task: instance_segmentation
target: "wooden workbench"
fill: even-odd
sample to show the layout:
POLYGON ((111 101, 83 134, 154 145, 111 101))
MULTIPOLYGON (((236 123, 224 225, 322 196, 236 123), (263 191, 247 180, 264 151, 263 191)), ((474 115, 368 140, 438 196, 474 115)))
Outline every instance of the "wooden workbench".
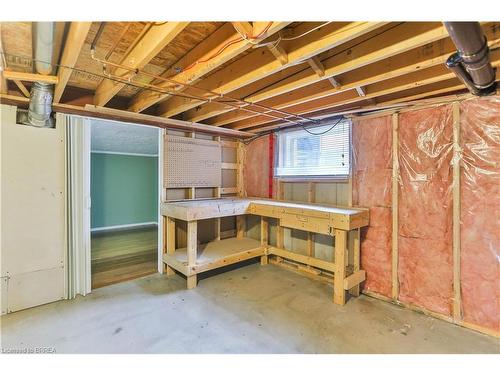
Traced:
POLYGON ((197 274, 206 271, 257 257, 261 257, 261 264, 268 264, 268 255, 273 255, 334 273, 334 302, 344 305, 347 291, 354 295, 359 295, 359 284, 365 280, 365 272, 360 269, 360 242, 359 229, 369 223, 369 213, 368 209, 348 207, 337 207, 319 204, 300 203, 263 199, 241 198, 221 198, 219 199, 189 200, 162 203, 161 212, 164 218, 165 244, 163 260, 166 266, 167 275, 171 275, 176 270, 186 276, 188 288, 195 288, 197 281, 197 274), (335 263, 321 259, 296 253, 284 249, 283 232, 284 227, 328 235, 335 238, 335 263), (199 245, 197 241, 197 220, 218 218, 236 215, 237 221, 237 238, 221 239, 199 245), (245 229, 245 217, 248 214, 261 216, 261 237, 260 241, 244 237, 245 229), (175 220, 187 221, 187 247, 179 249, 175 249, 175 220), (270 246, 268 242, 268 218, 278 219, 277 246, 270 246), (348 265, 347 233, 352 230, 356 231, 353 248, 352 265, 348 265))

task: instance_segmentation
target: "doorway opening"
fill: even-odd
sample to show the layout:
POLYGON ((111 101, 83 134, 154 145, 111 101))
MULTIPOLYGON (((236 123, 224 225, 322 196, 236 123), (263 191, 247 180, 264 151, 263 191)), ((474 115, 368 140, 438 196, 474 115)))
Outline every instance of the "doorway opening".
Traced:
POLYGON ((159 141, 160 129, 152 127, 92 119, 91 124, 90 188, 91 198, 91 281, 93 289, 144 276, 158 272, 158 223, 159 197, 158 193, 159 179, 159 141))

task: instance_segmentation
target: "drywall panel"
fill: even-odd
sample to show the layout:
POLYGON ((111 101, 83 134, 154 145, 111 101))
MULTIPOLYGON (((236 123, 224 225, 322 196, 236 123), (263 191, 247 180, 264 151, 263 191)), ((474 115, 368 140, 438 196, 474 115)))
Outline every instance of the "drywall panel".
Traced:
POLYGON ((443 105, 438 107, 402 113, 399 122, 398 150, 399 170, 398 255, 399 300, 411 303, 445 315, 451 315, 453 285, 452 244, 452 167, 453 145, 452 110, 451 105, 443 105))
POLYGON ((42 129, 15 124, 15 107, 2 105, 1 146, 1 174, 2 214, 1 243, 2 277, 7 273, 11 275, 49 268, 59 267, 63 264, 65 253, 65 158, 64 131, 60 125, 54 129, 42 129))
POLYGON ((221 187, 221 144, 217 141, 170 135, 165 135, 164 158, 164 187, 168 188, 189 187, 221 187))
POLYGON ((500 253, 500 171, 499 167, 500 155, 500 97, 467 100, 460 105, 460 114, 462 157, 461 182, 461 285, 463 317, 465 321, 496 330, 500 330, 500 269, 499 265, 500 253))
POLYGON ((392 126, 390 116, 353 120, 352 134, 353 140, 353 205, 370 208, 370 226, 361 229, 361 268, 366 271, 366 281, 364 285, 365 290, 376 292, 386 296, 391 296, 392 278, 391 280, 392 234, 392 152, 392 126))
POLYGON ((64 128, 60 125, 53 129, 42 129, 15 123, 16 107, 1 105, 1 123, 0 132, 1 154, 1 224, 1 276, 8 276, 8 309, 13 311, 58 299, 64 295, 64 273, 66 251, 65 234, 65 147, 64 128), (54 276, 54 269, 58 269, 59 278, 54 276), (36 287, 29 296, 26 291, 36 287))
POLYGON ((13 275, 8 279, 8 313, 24 309, 29 307, 36 306, 63 299, 65 295, 64 286, 65 271, 63 266, 57 268, 47 269, 31 272, 13 275))

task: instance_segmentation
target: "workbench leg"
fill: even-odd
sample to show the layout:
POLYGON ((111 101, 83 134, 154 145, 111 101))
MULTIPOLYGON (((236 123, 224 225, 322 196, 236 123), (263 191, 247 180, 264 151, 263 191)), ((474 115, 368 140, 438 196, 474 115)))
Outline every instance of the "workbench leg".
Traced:
POLYGON ((240 239, 244 238, 246 229, 246 219, 245 215, 239 215, 236 217, 237 233, 237 238, 240 239))
MULTIPOLYGON (((360 270, 360 227, 353 232, 354 236, 353 247, 353 273, 355 273, 360 270)), ((360 290, 360 283, 349 290, 349 293, 354 296, 359 296, 360 290)))
MULTIPOLYGON (((279 225, 280 223, 278 218, 278 223, 276 237, 276 246, 280 249, 284 249, 284 227, 283 227, 279 225)), ((281 257, 277 256, 276 255, 276 259, 278 262, 282 262, 283 260, 281 257)))
MULTIPOLYGON (((266 248, 267 251, 268 241, 268 229, 269 227, 267 218, 263 217, 261 217, 261 221, 260 225, 261 231, 261 246, 266 248)), ((262 257, 261 255, 261 265, 267 265, 268 263, 268 257, 267 255, 263 255, 262 257)))
MULTIPOLYGON (((164 222, 165 244, 166 254, 171 255, 175 254, 175 220, 170 217, 164 217, 164 222)), ((175 274, 174 269, 169 266, 165 264, 165 272, 168 277, 175 274)))
MULTIPOLYGON (((197 256, 197 220, 193 221, 188 221, 187 228, 187 253, 188 269, 190 273, 192 269, 196 264, 197 256)), ((187 277, 187 288, 190 289, 195 288, 197 283, 197 275, 191 275, 187 277)))
POLYGON ((346 295, 344 288, 344 280, 346 276, 346 264, 347 236, 347 232, 343 230, 338 230, 338 228, 335 232, 335 262, 334 285, 334 304, 345 305, 346 295))

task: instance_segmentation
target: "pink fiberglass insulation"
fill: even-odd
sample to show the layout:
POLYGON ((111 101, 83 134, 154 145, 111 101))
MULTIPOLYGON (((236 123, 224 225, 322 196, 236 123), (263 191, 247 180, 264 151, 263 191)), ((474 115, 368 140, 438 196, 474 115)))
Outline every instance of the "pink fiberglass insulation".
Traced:
POLYGON ((463 317, 465 321, 500 331, 500 185, 500 97, 467 100, 461 103, 460 112, 462 158, 461 181, 461 284, 463 317))
POLYGON ((246 146, 245 157, 243 169, 245 189, 247 196, 252 197, 259 197, 268 198, 269 192, 269 161, 269 146, 270 136, 264 136, 253 141, 246 146))
POLYGON ((370 226, 361 230, 361 266, 366 272, 366 281, 364 285, 365 290, 372 291, 387 296, 391 296, 391 253, 392 213, 391 202, 392 190, 391 186, 392 164, 392 129, 390 115, 367 119, 358 119, 354 121, 352 133, 353 139, 353 204, 370 208, 370 226))
POLYGON ((398 158, 399 162, 398 223, 398 275, 400 290, 399 297, 401 301, 417 305, 442 314, 451 315, 453 288, 452 244, 452 183, 453 129, 451 104, 437 107, 404 113, 399 116, 398 158))

